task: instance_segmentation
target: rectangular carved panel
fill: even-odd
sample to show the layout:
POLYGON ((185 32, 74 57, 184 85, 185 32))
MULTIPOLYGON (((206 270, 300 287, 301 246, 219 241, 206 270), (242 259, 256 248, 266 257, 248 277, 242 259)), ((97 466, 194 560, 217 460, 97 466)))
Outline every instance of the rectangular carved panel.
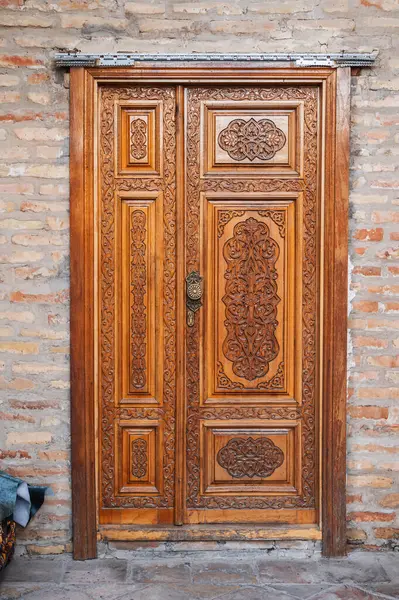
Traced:
POLYGON ((123 421, 116 423, 117 455, 118 468, 117 473, 117 494, 142 495, 158 495, 162 493, 162 423, 145 421, 123 421))
POLYGON ((245 421, 239 422, 233 421, 202 421, 201 454, 204 466, 202 477, 202 494, 239 495, 298 494, 300 483, 300 426, 299 422, 245 421))
POLYGON ((303 107, 302 102, 268 102, 244 101, 239 104, 220 101, 204 101, 203 106, 203 125, 204 129, 203 170, 204 175, 223 176, 232 174, 257 176, 284 175, 301 175, 303 163, 302 135, 303 107))
POLYGON ((140 194, 127 193, 119 197, 120 257, 120 309, 119 332, 121 340, 122 355, 118 363, 121 373, 120 404, 162 404, 163 338, 163 314, 162 291, 163 269, 162 258, 163 252, 162 229, 162 194, 158 193, 144 192, 140 194))
POLYGON ((126 176, 145 177, 157 175, 162 176, 162 103, 155 101, 149 101, 145 103, 133 101, 117 101, 115 107, 117 118, 117 133, 115 137, 115 168, 117 176, 126 176))
MULTIPOLYGON (((295 290, 296 256, 300 256, 300 242, 296 240, 295 223, 296 198, 236 194, 224 197, 203 196, 205 218, 203 226, 204 268, 206 294, 204 307, 205 319, 205 403, 230 403, 233 396, 235 402, 265 402, 285 399, 294 401, 294 340, 301 327, 295 315, 295 301, 300 304, 300 285, 295 290)), ((300 380, 300 368, 297 364, 297 376, 300 380)))

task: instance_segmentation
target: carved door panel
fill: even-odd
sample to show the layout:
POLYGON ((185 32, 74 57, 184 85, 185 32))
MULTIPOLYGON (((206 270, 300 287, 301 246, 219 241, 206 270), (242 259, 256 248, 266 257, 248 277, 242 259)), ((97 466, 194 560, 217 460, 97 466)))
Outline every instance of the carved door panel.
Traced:
POLYGON ((168 85, 106 84, 99 89, 97 248, 98 462, 99 517, 101 524, 144 525, 195 523, 316 523, 318 519, 318 452, 317 405, 319 221, 318 154, 319 142, 319 87, 310 85, 283 87, 187 87, 168 85), (194 286, 184 312, 185 276, 202 277, 202 286, 194 286))
POLYGON ((176 295, 175 117, 175 87, 133 86, 111 86, 100 88, 99 172, 101 185, 99 191, 98 288, 99 430, 99 503, 100 523, 172 523, 174 506, 176 295))
POLYGON ((318 448, 316 422, 317 374, 318 206, 318 87, 304 87, 189 88, 186 93, 186 273, 199 272, 203 279, 203 305, 186 330, 186 523, 262 522, 317 523, 317 462, 318 448))

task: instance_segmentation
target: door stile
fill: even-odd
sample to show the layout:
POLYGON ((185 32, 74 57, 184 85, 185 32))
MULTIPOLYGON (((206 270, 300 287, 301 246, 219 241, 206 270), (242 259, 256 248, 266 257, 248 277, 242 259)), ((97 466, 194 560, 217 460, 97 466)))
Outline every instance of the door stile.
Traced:
POLYGON ((176 407, 176 422, 175 463, 176 467, 175 484, 175 508, 174 519, 175 525, 184 525, 185 496, 185 455, 186 451, 185 434, 186 425, 185 386, 185 258, 185 208, 185 164, 184 147, 185 125, 185 91, 183 86, 178 85, 176 89, 176 238, 177 258, 176 281, 176 407))

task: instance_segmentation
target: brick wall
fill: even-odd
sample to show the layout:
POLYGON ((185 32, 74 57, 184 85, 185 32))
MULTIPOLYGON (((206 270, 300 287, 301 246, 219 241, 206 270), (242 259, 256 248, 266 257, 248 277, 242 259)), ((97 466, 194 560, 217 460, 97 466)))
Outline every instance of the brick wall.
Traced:
POLYGON ((0 408, 0 453, 2 467, 21 477, 50 485, 55 493, 24 533, 19 534, 20 548, 32 553, 62 552, 70 549, 71 520, 70 483, 68 272, 68 76, 52 67, 54 50, 183 52, 198 51, 368 51, 381 49, 377 67, 353 78, 350 241, 351 289, 348 470, 349 539, 366 548, 388 548, 396 545, 399 534, 399 358, 398 283, 398 266, 399 130, 399 0, 205 0, 201 1, 47 0, 1 0, 0 77, 0 227, 0 386, 2 390, 0 408))

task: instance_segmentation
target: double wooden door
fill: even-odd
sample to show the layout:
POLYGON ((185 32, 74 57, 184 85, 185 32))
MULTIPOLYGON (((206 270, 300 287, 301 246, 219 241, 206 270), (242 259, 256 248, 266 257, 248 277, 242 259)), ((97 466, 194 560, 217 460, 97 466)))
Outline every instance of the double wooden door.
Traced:
POLYGON ((104 83, 99 89, 97 249, 96 278, 98 282, 97 323, 98 496, 100 524, 167 525, 218 523, 318 523, 320 389, 319 385, 320 343, 321 119, 320 85, 303 84, 181 85, 170 83, 104 83))

